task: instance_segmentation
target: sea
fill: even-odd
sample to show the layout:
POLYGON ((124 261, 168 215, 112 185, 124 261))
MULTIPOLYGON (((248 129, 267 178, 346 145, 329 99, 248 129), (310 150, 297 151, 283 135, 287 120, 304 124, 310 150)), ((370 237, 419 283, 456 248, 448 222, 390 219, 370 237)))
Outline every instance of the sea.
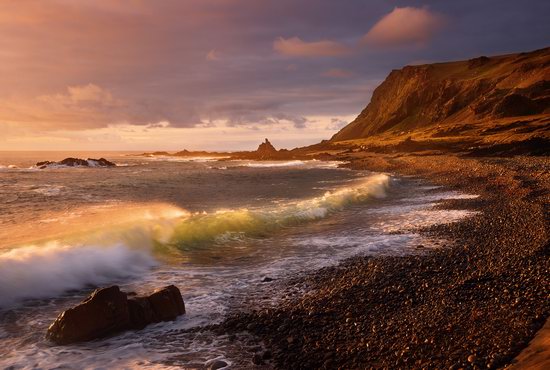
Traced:
POLYGON ((433 239, 419 233, 420 229, 441 223, 455 222, 471 215, 469 210, 445 210, 437 205, 445 200, 476 197, 439 188, 418 178, 366 171, 353 171, 343 167, 343 163, 311 160, 271 161, 230 160, 226 158, 147 156, 126 152, 0 152, 0 369, 135 369, 206 368, 215 361, 222 360, 232 369, 249 355, 225 336, 206 331, 199 336, 197 329, 221 322, 228 315, 253 305, 266 307, 276 305, 279 298, 275 290, 267 296, 261 288, 310 271, 333 265, 353 256, 397 255, 405 257, 443 247, 449 242, 433 239), (94 289, 117 284, 126 292, 146 293, 172 283, 182 291, 187 313, 174 321, 150 325, 141 331, 128 331, 104 339, 58 347, 45 338, 47 328, 61 312, 85 299, 94 289), (92 158, 104 157, 118 165, 112 168, 52 166, 44 169, 36 168, 35 163, 46 160, 57 161, 67 157, 92 158))

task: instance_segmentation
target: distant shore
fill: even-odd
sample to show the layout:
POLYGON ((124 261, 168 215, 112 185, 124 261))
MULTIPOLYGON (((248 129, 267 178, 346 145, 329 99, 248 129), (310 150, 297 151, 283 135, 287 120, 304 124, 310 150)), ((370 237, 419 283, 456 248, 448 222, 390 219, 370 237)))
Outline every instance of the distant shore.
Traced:
MULTIPOLYGON (((428 228, 421 232, 450 242, 441 249, 423 255, 404 257, 354 257, 335 267, 326 268, 289 280, 283 289, 288 291, 287 298, 275 308, 258 308, 231 316, 219 327, 222 332, 236 333, 246 330, 257 336, 266 346, 273 365, 278 368, 310 369, 316 368, 498 368, 510 364, 544 324, 549 314, 548 289, 550 265, 549 221, 550 195, 550 157, 472 158, 443 155, 374 154, 365 152, 348 152, 335 158, 348 161, 347 167, 422 177, 435 184, 468 193, 479 194, 480 198, 448 201, 443 206, 450 209, 473 209, 481 212, 461 222, 428 228)), ((256 356, 257 364, 264 361, 256 356)))

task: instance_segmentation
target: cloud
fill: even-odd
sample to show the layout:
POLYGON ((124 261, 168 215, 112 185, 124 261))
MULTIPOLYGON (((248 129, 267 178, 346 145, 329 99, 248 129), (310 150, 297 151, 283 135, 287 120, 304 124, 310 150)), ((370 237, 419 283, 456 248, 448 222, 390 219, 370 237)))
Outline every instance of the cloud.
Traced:
POLYGON ((48 104, 53 107, 67 107, 71 106, 81 108, 87 105, 100 106, 110 106, 114 107, 121 103, 114 99, 110 92, 94 84, 90 83, 86 85, 68 86, 66 94, 42 95, 36 98, 38 100, 48 104))
POLYGON ((229 127, 236 127, 241 126, 254 127, 258 126, 261 127, 284 124, 291 124, 294 128, 303 129, 309 121, 304 116, 284 112, 281 102, 273 101, 267 102, 235 102, 211 107, 210 112, 210 117, 206 120, 209 122, 217 121, 229 127))
POLYGON ((433 12, 426 8, 402 7, 403 8, 396 7, 392 12, 386 15, 375 24, 363 38, 363 42, 374 46, 389 47, 408 45, 422 46, 427 44, 438 30, 445 24, 444 17, 437 13, 433 12))
POLYGON ((348 123, 347 121, 339 118, 331 118, 330 122, 326 127, 327 130, 330 130, 337 131, 341 129, 347 125, 348 123))
POLYGON ((353 76, 353 72, 352 72, 348 70, 337 68, 332 68, 328 70, 327 70, 322 73, 322 76, 334 78, 348 78, 352 76, 353 76))
POLYGON ((0 99, 0 121, 15 124, 42 131, 69 130, 78 130, 104 128, 110 125, 128 123, 145 126, 149 128, 165 126, 170 122, 172 126, 181 127, 193 127, 200 123, 200 119, 193 109, 188 108, 183 104, 163 105, 160 101, 149 99, 125 99, 113 96, 110 91, 95 84, 91 83, 83 85, 68 86, 63 93, 44 94, 36 97, 15 97, 0 99))
POLYGON ((220 59, 220 55, 219 52, 214 49, 213 49, 209 51, 206 56, 206 60, 211 61, 216 61, 220 59))
POLYGON ((336 41, 325 40, 313 42, 306 42, 297 37, 288 38, 278 37, 273 44, 273 49, 283 55, 298 57, 335 57, 349 55, 352 51, 349 47, 341 43, 335 42, 336 41))

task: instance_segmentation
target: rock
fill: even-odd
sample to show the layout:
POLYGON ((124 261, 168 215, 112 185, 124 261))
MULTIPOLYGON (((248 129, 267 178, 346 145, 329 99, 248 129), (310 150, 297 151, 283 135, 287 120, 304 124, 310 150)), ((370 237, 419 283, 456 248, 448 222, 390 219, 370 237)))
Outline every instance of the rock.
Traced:
POLYGON ((132 329, 142 329, 151 323, 174 320, 177 316, 185 314, 185 306, 179 289, 173 285, 157 290, 147 296, 128 298, 126 293, 120 291, 118 285, 96 290, 88 298, 78 305, 61 313, 48 330, 47 338, 57 344, 66 344, 91 340, 103 337, 120 331, 132 329))
POLYGON ((58 344, 66 344, 90 340, 106 336, 115 332, 127 329, 130 324, 130 317, 128 309, 127 298, 125 293, 120 291, 118 286, 111 286, 111 287, 95 290, 92 295, 78 305, 63 312, 58 317, 48 329, 47 338, 58 344))
POLYGON ((262 280, 262 282, 269 282, 273 281, 273 278, 268 277, 264 277, 262 280))
POLYGON ((104 158, 94 159, 88 158, 87 161, 89 165, 89 166, 96 167, 96 166, 103 167, 114 167, 117 165, 113 162, 109 161, 104 158))
POLYGON ((135 297, 128 299, 128 308, 130 316, 131 327, 134 329, 142 329, 146 326, 154 321, 154 316, 155 316, 148 297, 135 297))
POLYGON ((153 313, 153 318, 154 322, 175 320, 177 316, 185 314, 185 306, 179 289, 173 285, 171 285, 154 292, 147 298, 151 306, 153 313))
POLYGON ((89 158, 87 160, 76 158, 69 157, 62 160, 58 162, 48 161, 44 161, 36 163, 36 167, 43 169, 50 167, 58 166, 75 167, 115 167, 116 165, 115 163, 111 162, 104 158, 97 159, 89 158))
POLYGON ((224 361, 222 360, 217 360, 210 364, 211 365, 207 368, 210 370, 215 370, 223 368, 229 365, 224 361))
POLYGON ((507 96, 496 104, 494 108, 493 112, 496 117, 509 117, 538 114, 542 111, 537 105, 534 101, 527 97, 522 95, 513 93, 507 96))
POLYGON ((261 143, 256 151, 257 154, 261 156, 269 156, 277 153, 277 151, 267 138, 266 137, 265 142, 261 143))

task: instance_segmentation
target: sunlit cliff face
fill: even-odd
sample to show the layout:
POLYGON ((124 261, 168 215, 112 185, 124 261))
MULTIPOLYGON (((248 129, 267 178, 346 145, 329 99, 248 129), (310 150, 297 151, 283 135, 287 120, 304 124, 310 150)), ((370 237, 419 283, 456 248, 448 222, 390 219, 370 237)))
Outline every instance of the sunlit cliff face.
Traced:
POLYGON ((314 143, 329 137, 358 114, 368 101, 373 89, 391 69, 407 64, 543 48, 550 27, 544 16, 550 11, 547 1, 532 1, 527 5, 511 1, 477 1, 420 3, 416 1, 399 2, 352 0, 341 3, 329 0, 279 1, 228 0, 145 1, 139 0, 104 0, 85 2, 64 0, 38 1, 0 1, 0 150, 91 150, 200 149, 223 150, 252 149, 267 135, 278 147, 292 147, 314 143))

